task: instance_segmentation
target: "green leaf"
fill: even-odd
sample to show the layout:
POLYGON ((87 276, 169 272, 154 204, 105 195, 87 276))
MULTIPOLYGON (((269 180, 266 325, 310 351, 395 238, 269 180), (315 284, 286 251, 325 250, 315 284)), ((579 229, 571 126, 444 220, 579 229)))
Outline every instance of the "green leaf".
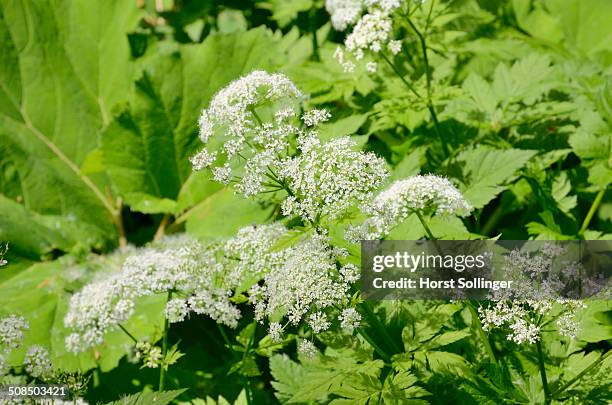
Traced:
POLYGON ((103 191, 103 179, 88 177, 79 170, 97 144, 97 132, 107 124, 110 107, 124 98, 132 78, 133 69, 126 33, 136 27, 139 14, 135 2, 112 0, 94 4, 83 1, 26 1, 20 2, 2 1, 0 5, 0 45, 3 61, 0 73, 0 166, 13 174, 7 181, 0 181, 0 191, 10 198, 22 201, 27 209, 42 214, 74 218, 93 227, 92 238, 100 247, 104 241, 115 237, 107 215, 114 211, 103 191))
POLYGON ((483 146, 467 150, 460 153, 457 158, 462 171, 463 183, 461 190, 468 201, 476 208, 482 208, 509 185, 516 177, 516 172, 523 167, 530 158, 535 155, 535 151, 513 149, 499 150, 483 146))
POLYGON ((166 198, 158 198, 146 193, 133 192, 135 193, 128 193, 125 197, 125 203, 129 205, 132 210, 147 214, 170 213, 176 212, 178 204, 174 200, 166 198))
POLYGON ((167 405, 188 389, 177 390, 156 392, 142 392, 124 397, 116 401, 105 404, 106 405, 167 405))
MULTIPOLYGON (((197 191, 189 190, 202 185, 201 181, 192 182, 190 177, 198 177, 193 172, 189 159, 201 146, 197 133, 198 116, 218 90, 233 80, 255 69, 269 69, 282 57, 274 38, 263 28, 226 35, 211 35, 201 44, 183 47, 177 52, 162 52, 150 58, 141 76, 132 88, 128 102, 120 106, 112 121, 102 134, 102 147, 104 162, 111 180, 118 193, 135 210, 147 213, 173 212, 178 209, 169 200, 186 199, 181 195, 186 193, 193 197, 197 195, 197 191)), ((188 197, 192 205, 199 201, 188 197)), ((204 199, 209 193, 198 195, 204 199)), ((189 208, 180 203, 180 209, 189 208)))
POLYGON ((237 195, 228 187, 219 191, 206 199, 191 211, 187 217, 186 228, 188 232, 198 237, 205 238, 216 238, 233 236, 240 228, 248 224, 263 223, 271 214, 273 208, 263 206, 253 201, 237 195))
POLYGON ((286 403, 300 388, 304 381, 306 372, 301 365, 293 361, 285 354, 278 354, 270 357, 270 369, 272 376, 274 379, 271 383, 273 388, 275 389, 275 395, 281 403, 286 403))

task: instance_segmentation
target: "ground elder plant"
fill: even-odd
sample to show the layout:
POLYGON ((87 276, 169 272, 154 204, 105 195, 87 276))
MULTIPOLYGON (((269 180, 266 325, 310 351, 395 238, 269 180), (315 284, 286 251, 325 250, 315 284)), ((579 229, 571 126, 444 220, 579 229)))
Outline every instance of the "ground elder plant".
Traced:
MULTIPOLYGON (((611 34, 612 4, 598 0, 515 1, 377 0, 280 1, 193 3, 114 0, 93 5, 83 1, 23 3, 0 0, 0 25, 3 36, 0 109, 0 386, 58 384, 69 387, 69 397, 53 403, 205 404, 606 404, 611 402, 611 315, 609 279, 589 273, 592 262, 569 261, 559 241, 611 240, 612 118, 611 34), (364 240, 430 240, 439 249, 439 240, 536 240, 540 249, 512 248, 496 266, 516 287, 509 292, 501 289, 480 300, 366 300, 360 243, 364 240)), ((609 244, 589 255, 609 267, 609 244)))

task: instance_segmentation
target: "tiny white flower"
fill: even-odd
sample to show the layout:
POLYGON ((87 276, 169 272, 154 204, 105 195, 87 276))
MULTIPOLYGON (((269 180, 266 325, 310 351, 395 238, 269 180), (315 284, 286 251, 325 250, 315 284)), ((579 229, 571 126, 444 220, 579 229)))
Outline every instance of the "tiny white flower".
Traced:
POLYGON ((328 329, 331 324, 327 319, 327 316, 322 312, 316 312, 311 314, 308 320, 308 325, 312 328, 314 333, 319 333, 328 329))
POLYGON ((401 51, 402 47, 401 41, 396 40, 392 40, 391 42, 390 40, 388 47, 392 54, 395 55, 396 55, 401 51))

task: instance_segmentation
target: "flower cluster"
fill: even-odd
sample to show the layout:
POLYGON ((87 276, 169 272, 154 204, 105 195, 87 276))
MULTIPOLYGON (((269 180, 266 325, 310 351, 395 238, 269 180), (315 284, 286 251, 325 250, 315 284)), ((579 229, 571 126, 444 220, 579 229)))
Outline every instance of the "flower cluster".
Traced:
POLYGON ((374 200, 363 207, 364 212, 369 216, 361 226, 350 228, 347 233, 347 239, 354 241, 362 239, 378 239, 386 235, 396 226, 405 220, 411 214, 417 212, 427 214, 435 214, 444 216, 453 215, 464 216, 469 214, 472 209, 471 205, 467 202, 459 190, 447 179, 433 175, 419 175, 394 182, 388 189, 380 193, 374 200))
POLYGON ((255 318, 261 322, 266 318, 274 321, 270 323, 269 334, 274 341, 282 340, 282 325, 277 321, 284 318, 294 326, 304 321, 315 334, 328 330, 332 324, 333 318, 337 318, 345 329, 351 330, 357 327, 361 318, 354 308, 345 308, 338 317, 337 308, 345 307, 349 299, 348 293, 350 286, 357 278, 352 264, 338 268, 337 261, 346 255, 345 251, 331 247, 328 239, 325 235, 315 234, 278 253, 284 258, 265 275, 263 285, 255 284, 250 290, 250 300, 255 306, 255 318))
POLYGON ((347 208, 370 198, 370 194, 379 186, 387 175, 384 161, 373 154, 355 150, 355 143, 348 137, 335 139, 323 145, 319 139, 316 126, 330 118, 329 111, 316 109, 305 112, 301 117, 303 125, 297 126, 290 122, 298 117, 295 106, 301 96, 295 86, 285 76, 256 71, 232 83, 215 96, 209 108, 203 112, 200 120, 201 138, 205 143, 212 142, 214 134, 226 158, 220 166, 216 164, 216 154, 206 149, 192 159, 196 168, 212 166, 213 178, 227 184, 233 179, 237 191, 248 197, 262 193, 284 191, 287 195, 282 204, 283 214, 287 216, 300 216, 304 221, 315 222, 323 216, 336 217, 341 215, 347 208), (256 107, 263 111, 266 105, 271 109, 261 116, 254 111, 256 107), (240 159, 233 167, 227 162, 236 156, 240 159))
MULTIPOLYGON (((205 247, 187 236, 166 238, 159 246, 152 246, 138 250, 125 260, 120 272, 112 274, 104 279, 95 281, 85 286, 82 290, 71 297, 69 309, 64 319, 65 325, 75 331, 66 338, 67 349, 75 352, 102 343, 105 334, 131 316, 138 298, 161 293, 178 292, 185 295, 212 291, 222 286, 215 283, 219 280, 217 276, 224 268, 217 263, 215 256, 216 251, 214 247, 205 247)), ((172 299, 167 305, 166 312, 172 322, 186 315, 184 304, 172 299)), ((229 305, 229 298, 226 293, 215 297, 229 305)), ((198 312, 207 313, 208 306, 198 308, 198 312)))
POLYGON ((216 181, 227 184, 231 181, 237 181, 236 188, 246 196, 255 195, 264 190, 264 184, 267 179, 267 168, 273 165, 290 148, 292 139, 299 129, 292 124, 299 111, 299 104, 303 97, 294 84, 283 74, 272 74, 262 71, 253 71, 248 75, 236 80, 221 90, 214 96, 207 109, 203 110, 199 119, 200 139, 207 146, 191 159, 194 169, 210 168, 216 181))
POLYGON ((275 253, 265 253, 288 231, 281 224, 258 226, 249 226, 240 230, 237 236, 222 243, 204 245, 185 235, 177 237, 167 237, 158 244, 137 250, 125 259, 120 271, 86 285, 82 290, 72 296, 69 308, 64 320, 66 325, 75 331, 66 338, 67 349, 75 352, 102 343, 105 334, 127 320, 132 315, 138 298, 163 293, 172 293, 174 297, 166 303, 165 314, 170 323, 182 322, 190 313, 204 314, 229 327, 236 327, 241 314, 236 305, 230 301, 231 296, 237 292, 246 290, 263 278, 265 272, 278 261, 275 253))
POLYGON ((343 31, 356 22, 361 15, 364 5, 362 0, 326 0, 325 5, 326 10, 330 14, 332 26, 338 31, 343 31))
MULTIPOLYGON (((345 49, 355 60, 363 60, 367 52, 379 53, 386 48, 394 55, 401 51, 401 42, 392 38, 393 21, 391 16, 401 5, 400 0, 387 0, 337 1, 328 0, 325 7, 331 16, 332 25, 339 31, 345 31, 349 26, 355 24, 352 30, 345 39, 345 49), (365 8, 366 13, 361 15, 365 8)), ((336 60, 343 66, 345 71, 349 72, 353 70, 355 65, 339 47, 335 54, 336 60)), ((375 72, 377 67, 375 62, 369 62, 365 65, 368 71, 375 72)))
POLYGON ((580 309, 585 308, 585 304, 581 300, 562 297, 561 292, 565 291, 571 279, 579 275, 576 263, 562 260, 565 249, 552 243, 547 243, 537 252, 531 252, 514 249, 504 257, 503 274, 513 281, 513 289, 504 291, 500 290, 492 294, 492 305, 478 310, 484 329, 505 328, 509 331, 506 339, 519 343, 533 343, 539 340, 542 326, 549 319, 554 320, 560 335, 575 338, 579 330, 577 316, 580 309))
POLYGON ((137 360, 142 361, 144 367, 151 368, 157 368, 161 364, 162 356, 162 352, 160 348, 152 345, 148 342, 144 341, 136 343, 135 352, 135 356, 137 360))
POLYGON ((10 315, 4 318, 0 318, 0 348, 4 348, 4 353, 6 354, 15 349, 19 348, 23 340, 25 331, 29 330, 29 323, 22 317, 14 315, 10 315))
POLYGON ((24 368, 32 377, 39 378, 44 378, 49 376, 52 370, 52 365, 49 353, 46 349, 38 345, 33 345, 28 350, 25 356, 24 363, 24 368))
POLYGON ((289 216, 298 215, 305 221, 314 222, 323 215, 334 219, 340 216, 356 203, 362 203, 371 198, 372 192, 378 188, 387 176, 387 172, 384 161, 372 153, 365 153, 353 150, 355 143, 348 137, 341 137, 321 145, 316 138, 301 139, 300 145, 301 153, 298 157, 286 160, 280 170, 278 175, 281 180, 285 182, 293 193, 282 202, 282 210, 284 215, 289 216))

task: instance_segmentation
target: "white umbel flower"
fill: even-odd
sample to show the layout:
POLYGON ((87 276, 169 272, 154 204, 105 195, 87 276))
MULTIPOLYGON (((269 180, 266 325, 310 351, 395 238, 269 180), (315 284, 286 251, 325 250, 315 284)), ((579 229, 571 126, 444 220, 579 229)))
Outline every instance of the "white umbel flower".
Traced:
POLYGON ((479 310, 479 316, 485 330, 499 328, 508 330, 507 339, 519 344, 537 342, 540 338, 542 325, 547 324, 554 320, 561 336, 575 338, 579 333, 578 312, 586 306, 582 300, 560 297, 561 292, 565 291, 568 282, 572 283, 581 274, 576 268, 577 264, 561 259, 565 249, 559 245, 547 244, 535 252, 514 249, 504 257, 503 273, 513 284, 511 290, 494 292, 491 297, 492 304, 479 310))
POLYGON ((325 0, 325 8, 330 15, 332 26, 338 31, 343 31, 358 20, 364 7, 363 0, 325 0))
MULTIPOLYGON (((249 74, 232 82, 214 96, 207 109, 203 110, 199 119, 200 139, 206 145, 204 149, 191 158, 194 169, 210 168, 215 180, 227 185, 234 176, 239 178, 244 177, 238 167, 234 169, 230 162, 253 166, 261 171, 272 163, 265 158, 284 152, 290 145, 290 139, 298 129, 290 123, 296 115, 303 96, 291 80, 281 74, 273 74, 263 71, 254 71, 249 74), (271 115, 275 118, 270 121, 261 121, 271 115), (216 151, 208 149, 216 147, 220 144, 220 149, 216 151)), ((245 195, 253 195, 261 191, 264 176, 260 173, 246 180, 243 185, 245 195)))
POLYGON ((264 277, 264 285, 251 289, 251 300, 255 305, 255 315, 257 320, 262 321, 266 317, 272 317, 281 314, 288 319, 291 324, 298 325, 302 320, 306 320, 315 333, 325 330, 330 326, 326 316, 323 312, 333 310, 348 300, 347 294, 350 286, 339 273, 336 264, 338 259, 337 252, 329 246, 327 238, 321 235, 314 235, 282 251, 285 260, 264 277))
POLYGON ((456 187, 447 179, 433 175, 417 175, 394 183, 386 190, 380 193, 372 202, 365 205, 363 210, 370 216, 362 226, 350 229, 347 235, 348 239, 354 241, 362 239, 378 239, 386 235, 396 226, 406 220, 408 216, 416 212, 429 213, 446 216, 452 215, 465 216, 471 212, 471 206, 456 187))
POLYGON ((339 316, 338 318, 341 322, 340 325, 343 330, 348 333, 353 333, 354 330, 359 327, 362 318, 355 308, 345 308, 339 316))
POLYGON ((366 153, 354 150, 355 142, 347 136, 333 140, 323 145, 319 145, 302 140, 302 146, 302 154, 295 158, 285 160, 279 170, 279 178, 286 182, 292 193, 281 205, 284 216, 300 216, 304 221, 315 222, 325 215, 335 219, 344 214, 346 210, 358 203, 362 203, 371 198, 372 192, 378 188, 388 174, 384 160, 371 153, 366 153))
POLYGON ((38 345, 33 345, 28 350, 24 359, 24 365, 25 369, 32 377, 39 378, 44 378, 50 375, 52 368, 49 352, 44 348, 38 345))
POLYGON ((29 324, 22 316, 10 315, 4 318, 0 318, 0 349, 4 349, 5 354, 13 350, 19 348, 23 340, 25 331, 29 330, 29 324))
POLYGON ((186 317, 189 312, 188 306, 185 300, 176 298, 171 300, 166 303, 165 311, 166 317, 169 323, 175 323, 182 322, 186 317))
POLYGON ((269 332, 270 337, 273 342, 278 343, 282 342, 283 338, 282 329, 283 329, 281 324, 277 322, 271 322, 269 325, 269 332))
POLYGON ((311 341, 307 340, 302 340, 298 345, 298 352, 302 355, 309 359, 315 358, 318 352, 318 351, 316 347, 311 341))

